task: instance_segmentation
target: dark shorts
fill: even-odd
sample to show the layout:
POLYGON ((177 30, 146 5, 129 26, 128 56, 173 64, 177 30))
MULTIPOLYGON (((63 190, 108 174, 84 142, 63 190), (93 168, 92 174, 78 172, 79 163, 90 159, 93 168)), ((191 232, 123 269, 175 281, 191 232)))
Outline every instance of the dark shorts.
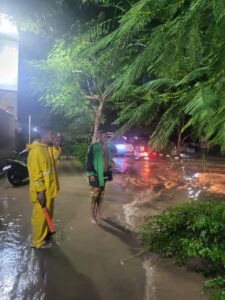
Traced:
MULTIPOLYGON (((97 176, 95 176, 95 181, 90 181, 90 176, 89 179, 89 183, 91 187, 99 187, 99 181, 97 176)), ((111 171, 109 172, 105 172, 104 174, 104 178, 106 184, 106 181, 111 181, 112 179, 112 172, 111 171)))

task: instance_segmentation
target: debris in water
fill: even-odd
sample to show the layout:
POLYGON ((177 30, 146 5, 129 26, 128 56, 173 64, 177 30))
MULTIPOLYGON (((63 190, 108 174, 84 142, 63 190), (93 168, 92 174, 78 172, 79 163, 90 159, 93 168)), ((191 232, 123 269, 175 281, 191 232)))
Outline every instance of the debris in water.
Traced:
POLYGON ((124 262, 127 261, 128 261, 145 253, 145 250, 142 250, 140 251, 134 255, 130 256, 126 258, 120 259, 120 264, 123 265, 124 265, 124 262))

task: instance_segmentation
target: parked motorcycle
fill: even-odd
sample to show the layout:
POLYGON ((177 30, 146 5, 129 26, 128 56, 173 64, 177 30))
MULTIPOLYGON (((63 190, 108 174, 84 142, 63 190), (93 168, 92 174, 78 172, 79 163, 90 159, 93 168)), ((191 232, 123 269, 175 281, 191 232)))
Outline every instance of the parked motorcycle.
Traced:
POLYGON ((28 171, 26 162, 27 158, 27 150, 24 150, 18 154, 16 158, 16 159, 6 159, 7 165, 3 167, 3 171, 6 175, 9 181, 13 186, 17 186, 21 184, 25 179, 28 179, 28 171))

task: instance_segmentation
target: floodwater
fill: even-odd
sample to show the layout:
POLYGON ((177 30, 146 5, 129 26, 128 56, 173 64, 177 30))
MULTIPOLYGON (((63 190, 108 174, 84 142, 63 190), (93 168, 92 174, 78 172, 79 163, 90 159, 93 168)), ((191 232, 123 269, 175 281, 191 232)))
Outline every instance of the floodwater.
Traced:
POLYGON ((197 161, 178 163, 171 163, 167 161, 153 161, 135 162, 129 159, 117 158, 116 163, 114 181, 108 184, 105 195, 104 212, 107 219, 94 226, 89 219, 89 197, 88 184, 85 177, 72 162, 61 162, 60 173, 61 193, 56 201, 54 222, 56 233, 52 240, 53 248, 43 250, 35 250, 30 247, 31 241, 31 227, 30 223, 31 207, 28 198, 28 185, 14 188, 5 179, 0 181, 0 300, 22 299, 73 300, 115 300, 172 300, 176 299, 189 300, 208 299, 202 292, 204 278, 200 275, 175 266, 172 260, 145 253, 141 255, 141 248, 133 234, 146 216, 156 214, 170 206, 188 201, 205 200, 209 194, 221 196, 223 192, 223 175, 224 169, 222 163, 203 165, 197 161))
POLYGON ((52 241, 53 246, 49 249, 37 250, 31 248, 31 227, 30 223, 31 211, 31 206, 28 199, 28 186, 26 185, 17 188, 13 188, 6 179, 0 181, 0 300, 28 299, 37 300, 43 299, 50 300, 82 300, 91 299, 96 300, 107 299, 111 300, 116 299, 121 300, 125 299, 142 300, 145 296, 145 275, 142 265, 142 260, 138 257, 133 260, 132 264, 121 264, 123 259, 133 255, 138 246, 136 240, 113 223, 102 222, 97 226, 91 223, 89 217, 89 188, 85 177, 71 161, 62 163, 60 174, 61 192, 55 204, 55 216, 54 220, 56 231, 52 241))
POLYGON ((115 168, 117 175, 113 184, 117 184, 125 191, 129 194, 129 202, 123 204, 123 212, 119 217, 129 228, 135 231, 139 225, 143 223, 146 216, 150 216, 158 214, 169 207, 179 204, 194 201, 204 201, 210 199, 224 200, 225 191, 225 161, 210 161, 194 160, 174 161, 158 159, 147 161, 134 161, 128 158, 115 158, 115 168))

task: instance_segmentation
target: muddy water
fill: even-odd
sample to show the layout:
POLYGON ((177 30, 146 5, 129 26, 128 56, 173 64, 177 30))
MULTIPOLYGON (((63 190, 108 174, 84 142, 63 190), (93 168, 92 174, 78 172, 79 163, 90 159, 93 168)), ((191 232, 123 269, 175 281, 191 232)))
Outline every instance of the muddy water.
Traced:
POLYGON ((0 181, 0 300, 25 300, 23 299, 38 300, 84 300, 88 299, 95 300, 105 299, 110 300, 122 300, 126 299, 135 300, 143 300, 145 296, 145 275, 142 265, 142 260, 138 257, 133 260, 131 264, 127 263, 121 265, 120 260, 130 256, 136 251, 137 243, 132 241, 132 237, 121 230, 114 223, 101 222, 99 226, 91 224, 89 214, 90 208, 88 184, 83 174, 77 171, 75 166, 71 161, 62 163, 62 168, 60 173, 61 193, 55 203, 55 216, 54 220, 56 231, 52 241, 53 246, 49 249, 35 250, 31 248, 31 227, 30 223, 31 211, 28 194, 28 186, 14 188, 5 180, 0 181))
MULTIPOLYGON (((89 196, 88 187, 83 174, 76 172, 72 163, 65 163, 60 178, 62 191, 56 204, 55 215, 55 225, 57 233, 53 241, 53 247, 44 251, 38 251, 31 249, 31 227, 30 223, 31 207, 28 198, 28 187, 13 188, 6 180, 0 182, 0 300, 14 299, 81 300, 115 300, 167 300, 174 299, 191 300, 207 299, 201 292, 204 279, 199 275, 174 266, 172 261, 153 255, 131 257, 141 249, 137 243, 132 241, 132 237, 121 224, 135 231, 146 215, 155 214, 171 205, 204 196, 212 186, 209 180, 211 172, 210 167, 201 173, 198 165, 194 162, 183 169, 178 165, 172 165, 168 162, 134 162, 127 160, 117 160, 117 172, 113 182, 109 184, 105 199, 105 213, 108 218, 108 222, 101 222, 97 227, 89 222, 89 196)), ((215 174, 223 175, 223 166, 219 166, 215 174)), ((223 178, 219 183, 222 187, 223 178)))
MULTIPOLYGON (((194 160, 175 162, 166 160, 144 161, 134 161, 130 159, 122 158, 116 158, 115 173, 114 180, 110 185, 109 189, 110 193, 106 195, 106 199, 114 212, 119 222, 124 226, 135 232, 144 221, 147 216, 155 215, 172 206, 193 201, 204 201, 211 198, 223 200, 225 195, 225 164, 223 161, 211 162, 207 162, 199 160, 194 160)), ((163 258, 153 254, 144 255, 143 267, 146 273, 146 299, 166 299, 164 300, 173 299, 206 299, 209 297, 202 293, 203 284, 205 279, 201 275, 176 266, 171 259, 163 258)))
POLYGON ((223 200, 225 195, 225 162, 204 162, 200 160, 193 160, 177 162, 172 162, 167 160, 143 161, 135 161, 125 158, 118 158, 114 160, 116 164, 115 171, 117 174, 111 188, 115 185, 120 187, 130 195, 126 198, 133 199, 126 204, 126 200, 123 205, 123 211, 119 216, 120 220, 122 219, 128 227, 134 230, 144 222, 145 217, 158 214, 169 207, 174 205, 192 201, 204 201, 211 198, 223 200))
POLYGON ((0 205, 0 210, 1 214, 0 221, 0 300, 19 299, 44 299, 44 295, 43 288, 45 279, 44 274, 40 272, 40 259, 32 249, 30 246, 31 242, 30 225, 27 221, 27 215, 31 213, 28 202, 20 206, 25 197, 21 195, 21 190, 14 190, 11 186, 7 186, 6 190, 1 188, 0 205))

